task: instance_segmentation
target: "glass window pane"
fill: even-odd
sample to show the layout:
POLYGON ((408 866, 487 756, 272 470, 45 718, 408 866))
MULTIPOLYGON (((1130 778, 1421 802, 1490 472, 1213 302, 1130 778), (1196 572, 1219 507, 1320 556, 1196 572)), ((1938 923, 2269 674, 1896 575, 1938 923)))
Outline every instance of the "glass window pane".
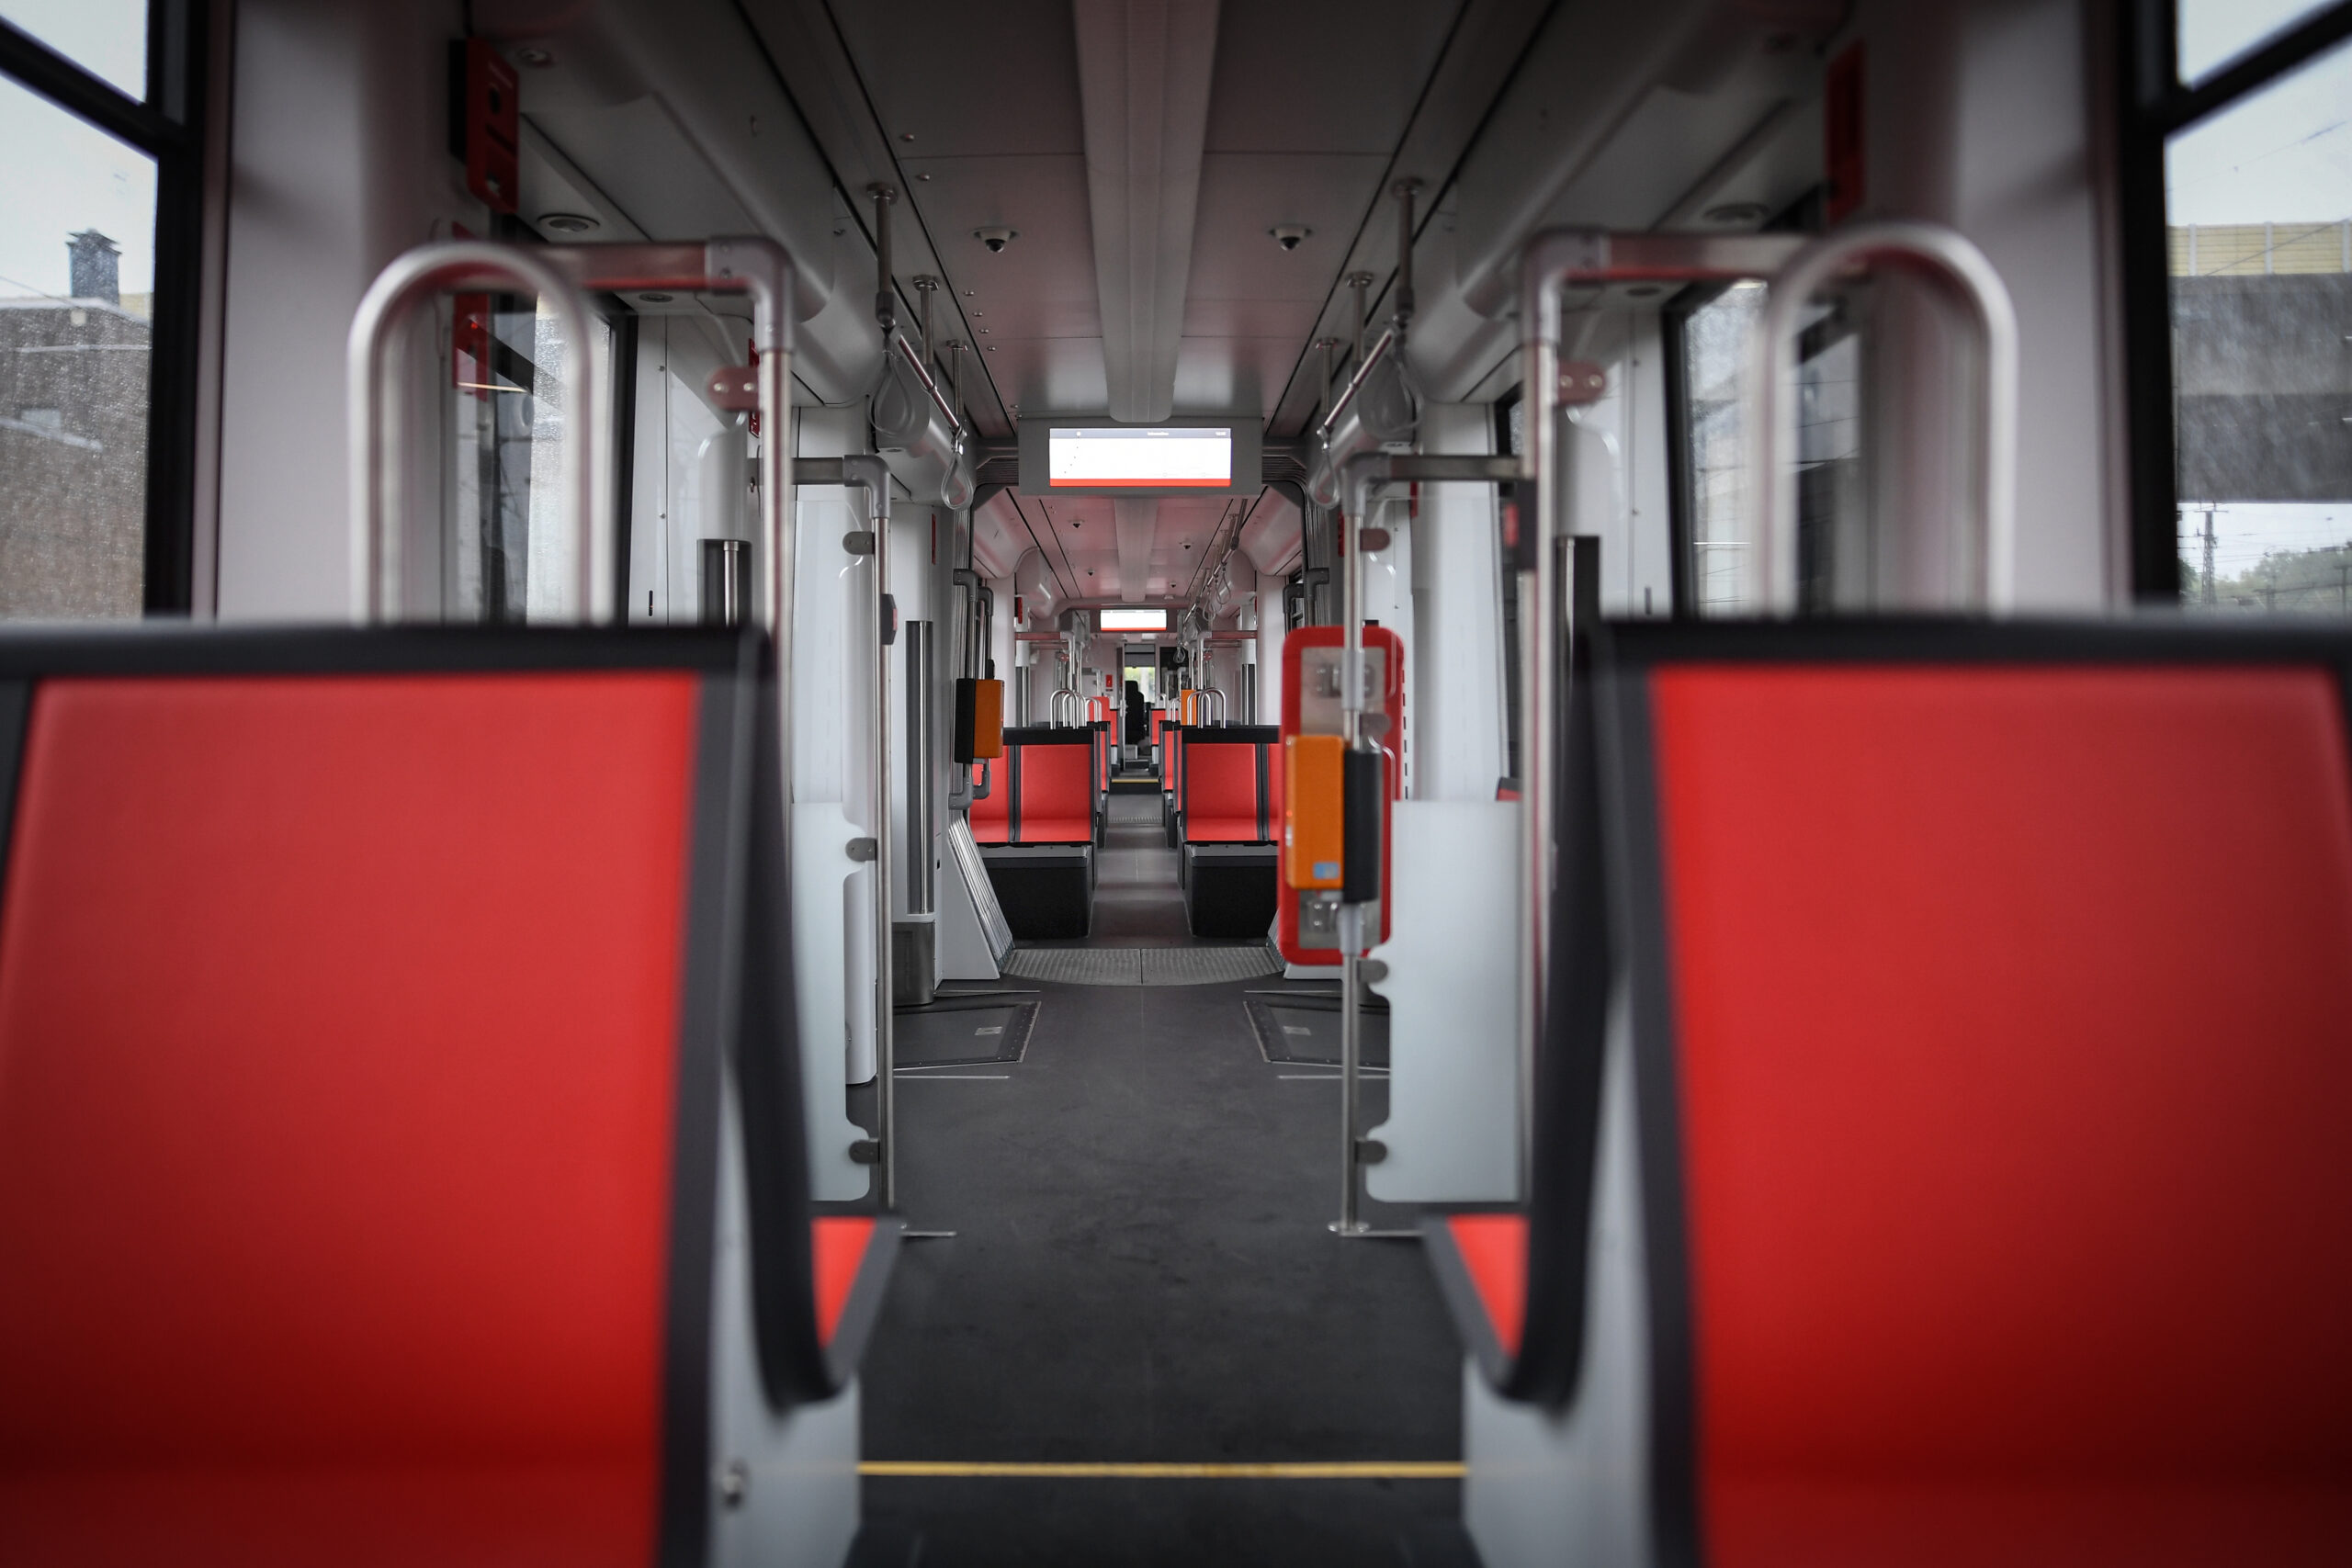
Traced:
POLYGON ((2177 61, 2178 77, 2191 84, 2324 6, 2328 0, 2177 0, 2177 61))
MULTIPOLYGON (((567 416, 561 385, 570 347, 548 310, 524 298, 458 296, 449 402, 454 412, 449 523, 443 556, 445 613, 454 618, 496 623, 568 623, 578 619, 579 541, 563 521, 560 483, 567 416)), ((594 364, 610 367, 612 325, 598 320, 594 364)))
POLYGON ((1743 608, 1747 531, 1741 515, 1743 371, 1749 333, 1766 299, 1762 284, 1743 282, 1690 313, 1684 329, 1685 384, 1688 388, 1690 517, 1690 568, 1692 604, 1701 615, 1737 613, 1743 608))
POLYGON ((148 0, 0 0, 0 17, 135 99, 143 100, 148 96, 148 0))
POLYGON ((146 471, 156 182, 154 162, 4 77, 0 82, 0 617, 137 616, 143 607, 146 471))
POLYGON ((2166 150, 2180 548, 2185 596, 2191 606, 2222 611, 2340 613, 2352 606, 2352 49, 2327 55, 2174 138, 2166 150))

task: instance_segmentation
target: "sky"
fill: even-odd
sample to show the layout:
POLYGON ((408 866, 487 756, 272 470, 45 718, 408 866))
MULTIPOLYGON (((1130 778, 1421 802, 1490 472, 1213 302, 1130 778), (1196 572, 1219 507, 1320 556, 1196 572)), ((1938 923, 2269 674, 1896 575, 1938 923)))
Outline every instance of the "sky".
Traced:
MULTIPOLYGON (((2313 223, 2352 218, 2352 46, 2322 57, 2273 85, 2174 137, 2167 153, 2167 186, 2170 220, 2175 224, 2313 223)), ((2199 47, 2195 62, 2210 66, 2237 52, 2312 6, 2289 0, 2183 0, 2181 59, 2184 75, 2193 76, 2192 43, 2199 47)))
MULTIPOLYGON (((0 299, 68 292, 67 235, 94 226, 120 246, 121 288, 126 294, 153 292, 155 177, 153 160, 72 116, 7 78, 0 77, 0 143, 10 154, 0 162, 0 299)), ((137 97, 145 96, 145 0, 0 0, 0 16, 137 97)))

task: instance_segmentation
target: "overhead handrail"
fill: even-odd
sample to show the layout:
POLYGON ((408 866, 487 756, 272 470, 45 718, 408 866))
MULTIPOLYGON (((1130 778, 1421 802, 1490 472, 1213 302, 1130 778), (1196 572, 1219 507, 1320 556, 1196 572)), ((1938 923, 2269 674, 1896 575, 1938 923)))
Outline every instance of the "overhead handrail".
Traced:
POLYGON ((1397 330, 1392 324, 1376 341, 1316 430, 1317 437, 1326 439, 1372 372, 1395 346, 1397 330))
POLYGON ((912 370, 946 422, 960 448, 964 434, 960 422, 947 397, 942 390, 908 339, 902 333, 894 335, 893 341, 899 353, 912 370))
POLYGON ((1559 487, 1560 341, 1564 288, 1624 282, 1728 282, 1771 277, 1804 243, 1797 235, 1624 233, 1593 230, 1554 230, 1529 240, 1521 261, 1521 385, 1527 411, 1522 477, 1535 485, 1534 505, 1520 509, 1520 528, 1534 544, 1532 561, 1519 572, 1527 599, 1521 618, 1523 671, 1519 755, 1523 784, 1519 873, 1521 947, 1518 1005, 1520 1166, 1524 1192, 1533 1147, 1532 1101, 1536 1048, 1544 1011, 1553 875, 1555 762, 1558 713, 1555 679, 1562 640, 1573 635, 1572 608, 1560 603, 1552 543, 1559 487))
POLYGON ((1762 614, 1785 616, 1798 610, 1798 399, 1790 392, 1797 374, 1796 342, 1803 307, 1822 286, 1842 274, 1875 264, 1896 265, 1949 284, 1968 308, 1982 355, 1983 429, 1978 432, 1985 604, 1995 615, 2010 613, 2016 599, 2016 507, 2019 363, 2018 332, 2013 301, 1995 268, 1976 245, 1951 229, 1921 221, 1890 220, 1859 225, 1811 243, 1772 278, 1766 305, 1751 330, 1747 360, 1752 416, 1743 439, 1747 490, 1755 513, 1754 544, 1742 569, 1748 600, 1762 614))
POLYGON ((393 455, 406 451, 400 380, 406 356, 396 352, 396 335, 421 305, 444 294, 503 289, 536 295, 554 317, 568 346, 560 379, 568 423, 559 459, 558 506, 565 533, 577 543, 581 619, 599 625, 612 618, 610 514, 595 505, 597 468, 591 458, 610 422, 606 381, 595 373, 591 313, 582 292, 545 261, 546 250, 469 240, 422 244, 395 258, 376 278, 360 301, 347 341, 346 370, 349 507, 350 619, 360 626, 390 617, 397 607, 401 548, 408 530, 407 469, 393 455))

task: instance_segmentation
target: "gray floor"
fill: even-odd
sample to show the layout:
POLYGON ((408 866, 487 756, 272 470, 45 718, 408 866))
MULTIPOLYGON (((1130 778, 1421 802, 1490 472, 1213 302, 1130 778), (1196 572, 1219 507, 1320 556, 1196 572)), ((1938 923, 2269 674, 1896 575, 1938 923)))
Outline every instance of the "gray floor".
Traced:
MULTIPOLYGON (((1279 983, 1259 978, 1219 984, 1102 987, 1035 982, 1042 1005, 1023 1061, 988 1068, 1003 1078, 899 1080, 901 1210, 916 1227, 956 1230, 956 1238, 908 1245, 863 1374, 865 1458, 945 1461, 1269 1461, 1450 1460, 1459 1458, 1459 1355, 1417 1243, 1337 1239, 1326 1227, 1338 1206, 1339 1092, 1328 1069, 1264 1061, 1244 1010, 1244 992, 1279 983)), ((1458 1527, 1458 1485, 1443 1481, 868 1479, 864 1483, 868 1559, 944 1568, 1006 1563, 1459 1564, 1472 1560, 1458 1527)), ((1116 795, 1093 945, 1127 948, 1175 943, 1184 929, 1172 855, 1159 841, 1156 798, 1116 795)), ((1382 1114, 1385 1086, 1365 1092, 1367 1122, 1382 1114)), ((1370 1206, 1375 1223, 1409 1224, 1410 1213, 1370 1206)))

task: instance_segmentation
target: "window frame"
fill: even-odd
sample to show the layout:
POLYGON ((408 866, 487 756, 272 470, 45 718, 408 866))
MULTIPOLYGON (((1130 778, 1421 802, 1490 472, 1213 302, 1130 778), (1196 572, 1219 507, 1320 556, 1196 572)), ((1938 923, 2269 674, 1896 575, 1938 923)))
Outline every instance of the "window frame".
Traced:
POLYGON ((149 0, 147 96, 140 101, 0 18, 0 73, 49 102, 154 159, 157 180, 145 496, 143 609, 147 615, 184 615, 191 611, 194 589, 199 343, 203 266, 204 165, 210 0, 149 0))
POLYGON ((2352 38, 2352 0, 2341 0, 2236 57, 2192 85, 2178 79, 2177 0, 2125 0, 2118 31, 2119 170, 2130 513, 2130 588, 2136 601, 2169 606, 2180 602, 2170 270, 2165 176, 2169 137, 2238 103, 2352 38))

